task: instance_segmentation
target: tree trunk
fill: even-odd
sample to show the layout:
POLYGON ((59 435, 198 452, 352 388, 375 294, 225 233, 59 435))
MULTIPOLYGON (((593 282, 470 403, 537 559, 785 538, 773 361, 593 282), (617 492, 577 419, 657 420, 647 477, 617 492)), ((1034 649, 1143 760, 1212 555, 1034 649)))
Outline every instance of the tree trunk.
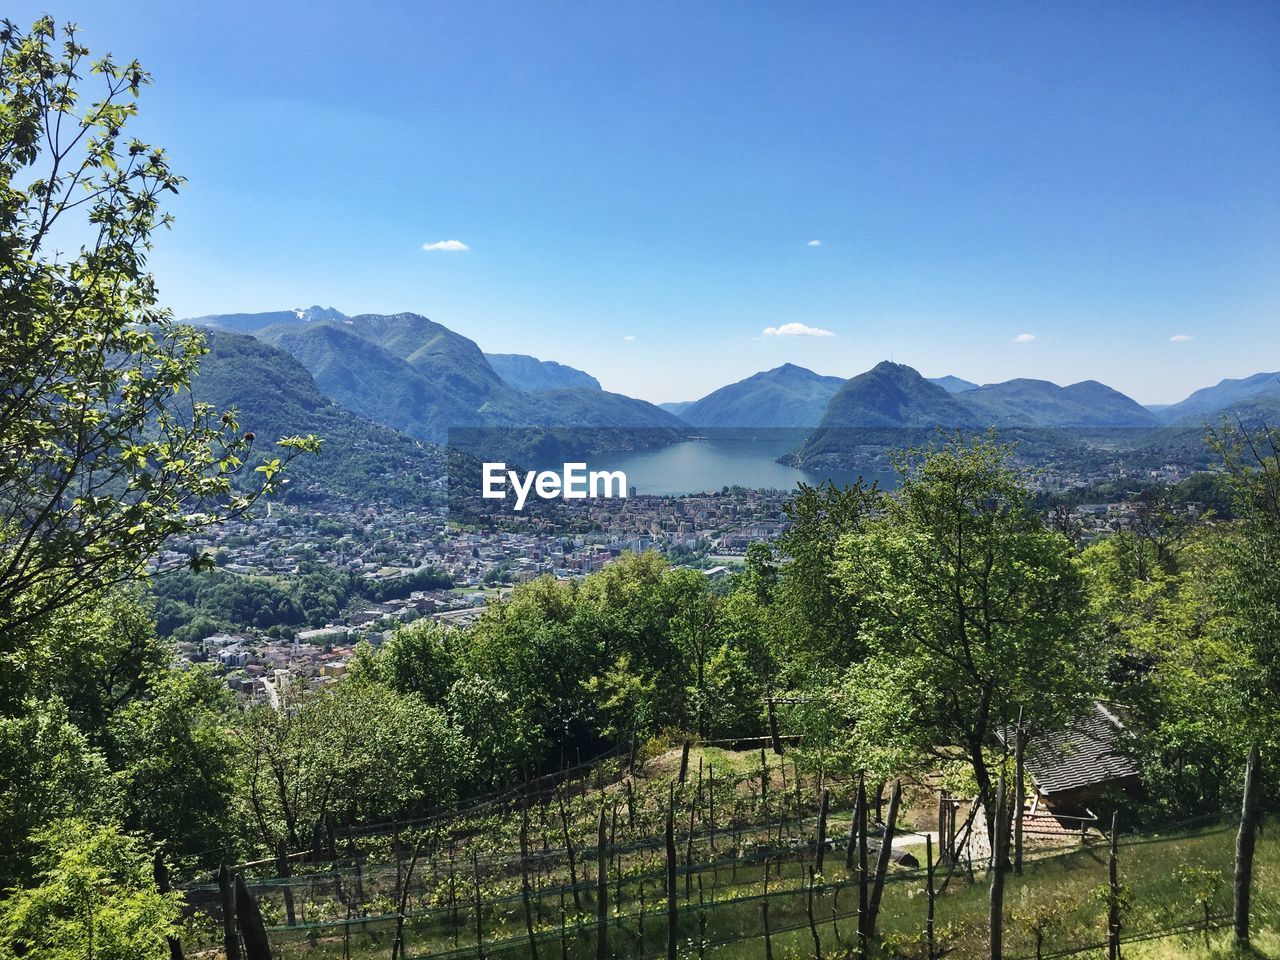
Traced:
MULTIPOLYGON (((161 893, 167 893, 172 890, 167 866, 164 862, 159 848, 154 852, 153 867, 153 874, 157 889, 161 893)), ((184 960, 181 942, 177 936, 167 935, 166 940, 171 960, 184 960)))
POLYGON ((1240 824, 1236 845, 1233 916, 1236 947, 1242 951, 1249 946, 1250 934, 1250 912, 1251 890, 1258 815, 1258 800, 1260 772, 1259 748, 1255 740, 1250 749, 1246 767, 1240 824))

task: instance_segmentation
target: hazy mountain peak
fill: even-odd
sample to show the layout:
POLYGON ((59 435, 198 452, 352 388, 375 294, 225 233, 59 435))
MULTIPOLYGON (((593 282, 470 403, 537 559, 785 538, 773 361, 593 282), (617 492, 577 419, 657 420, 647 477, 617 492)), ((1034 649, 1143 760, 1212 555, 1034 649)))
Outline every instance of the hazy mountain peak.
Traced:
POLYGON ((602 389, 597 379, 583 371, 554 361, 542 360, 528 355, 512 354, 495 354, 485 353, 485 357, 502 380, 516 389, 529 392, 568 388, 602 389))

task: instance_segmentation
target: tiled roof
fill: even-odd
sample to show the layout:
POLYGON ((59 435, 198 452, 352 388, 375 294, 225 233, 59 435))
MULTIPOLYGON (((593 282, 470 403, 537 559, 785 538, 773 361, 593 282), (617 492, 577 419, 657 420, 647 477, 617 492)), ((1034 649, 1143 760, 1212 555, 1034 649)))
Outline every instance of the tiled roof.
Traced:
MULTIPOLYGON (((1120 741, 1124 725, 1114 714, 1100 703, 1095 702, 1086 714, 1071 721, 1066 728, 1034 736, 1028 744, 1026 761, 1027 769, 1039 791, 1046 796, 1133 777, 1139 773, 1135 760, 1121 750, 1120 741)), ((1012 733, 1000 731, 1001 738, 1012 742, 1012 733)))

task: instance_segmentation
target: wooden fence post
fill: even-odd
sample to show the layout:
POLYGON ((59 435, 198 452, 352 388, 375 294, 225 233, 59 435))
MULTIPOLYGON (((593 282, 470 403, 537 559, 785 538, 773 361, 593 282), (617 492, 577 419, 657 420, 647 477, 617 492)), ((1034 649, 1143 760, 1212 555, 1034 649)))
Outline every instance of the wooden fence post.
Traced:
POLYGON ((244 941, 246 960, 271 960, 271 951, 260 910, 242 875, 237 874, 235 878, 235 898, 237 923, 244 941))
POLYGON ((895 782, 890 798, 881 847, 879 853, 869 907, 868 924, 869 935, 874 936, 886 876, 892 853, 892 842, 897 814, 901 798, 901 780, 895 782))
POLYGON ((1005 866, 1004 835, 1007 818, 1006 813, 1006 787, 1003 773, 998 781, 995 815, 992 834, 990 903, 989 918, 990 940, 990 960, 1001 960, 1003 943, 1003 902, 1005 866))
POLYGON ((814 954, 815 960, 822 960, 821 944, 816 925, 813 908, 813 895, 815 879, 815 871, 811 865, 808 869, 806 900, 806 910, 809 925, 814 944, 814 954))
POLYGON ((1233 927, 1236 947, 1242 951, 1249 946, 1250 934, 1250 912, 1251 888, 1258 816, 1258 801, 1260 770, 1259 748, 1256 741, 1251 745, 1246 766, 1240 824, 1236 845, 1234 877, 1233 927))
POLYGON ((865 819, 865 813, 863 809, 861 785, 863 774, 859 775, 859 788, 855 795, 854 807, 851 819, 845 862, 846 871, 853 871, 857 846, 859 823, 865 819))
POLYGON ((715 791, 714 770, 713 764, 708 763, 708 812, 709 834, 709 846, 713 856, 716 849, 715 791))
POLYGON ((1023 712, 1020 707, 1015 740, 1015 802, 1013 827, 1014 835, 1014 849, 1013 864, 1015 873, 1021 876, 1023 863, 1023 822, 1025 799, 1025 761, 1026 733, 1023 723, 1023 712))
POLYGON ((770 734, 771 746, 774 753, 779 756, 783 756, 783 750, 780 739, 776 714, 775 704, 773 698, 768 698, 767 703, 768 722, 770 734))
POLYGON ((597 923, 596 954, 597 960, 608 960, 608 913, 607 902, 608 880, 608 855, 605 808, 602 802, 599 813, 597 840, 597 901, 596 905, 597 923))
POLYGON ((522 812, 522 818, 519 835, 519 839, 521 859, 521 885, 523 908, 527 933, 530 947, 530 960, 538 960, 538 953, 531 908, 531 899, 529 873, 528 833, 529 821, 527 807, 522 812))
POLYGON ((1108 960, 1120 960, 1121 951, 1120 938, 1120 913, 1118 871, 1118 812, 1113 812, 1111 828, 1109 859, 1108 914, 1108 960))
POLYGON ((936 960, 935 925, 936 892, 934 884, 934 864, 932 838, 926 834, 926 884, 927 906, 926 936, 927 960, 936 960))
POLYGON ((682 785, 687 781, 689 756, 691 744, 690 740, 686 738, 683 742, 678 777, 678 783, 682 785))
POLYGON ((576 858, 569 831, 569 825, 563 797, 563 789, 559 789, 557 793, 563 835, 570 872, 570 877, 576 910, 581 912, 581 896, 578 885, 576 858))
POLYGON ((768 782, 768 770, 765 750, 763 745, 760 750, 760 793, 761 809, 764 817, 767 818, 768 810, 767 804, 768 782))
MULTIPOLYGON (((291 874, 291 864, 287 852, 284 840, 280 839, 277 844, 276 855, 276 868, 278 876, 283 879, 288 878, 291 874)), ((282 885, 282 891, 285 907, 287 923, 291 926, 296 924, 295 906, 292 886, 287 880, 282 885)))
POLYGON ((868 888, 867 797, 865 787, 865 775, 859 777, 857 806, 859 813, 857 820, 857 834, 858 904, 858 952, 859 960, 867 960, 870 940, 868 888))
POLYGON ((240 960, 240 952, 236 924, 236 910, 234 880, 230 869, 226 863, 221 863, 216 876, 219 889, 222 914, 224 942, 224 949, 226 960, 240 960))
MULTIPOLYGON (((481 897, 478 862, 478 856, 476 851, 473 847, 472 854, 472 860, 473 900, 475 915, 476 945, 477 957, 483 960, 484 956, 483 929, 483 906, 481 897)), ((401 909, 400 913, 402 917, 405 911, 401 909)))
POLYGON ((829 790, 824 787, 821 793, 817 831, 817 843, 814 861, 814 868, 819 874, 823 870, 827 838, 827 822, 829 799, 829 790))
POLYGON ((677 928, 678 914, 676 871, 676 852, 674 834, 675 791, 673 785, 670 789, 665 827, 667 908, 667 960, 677 960, 678 934, 677 928))

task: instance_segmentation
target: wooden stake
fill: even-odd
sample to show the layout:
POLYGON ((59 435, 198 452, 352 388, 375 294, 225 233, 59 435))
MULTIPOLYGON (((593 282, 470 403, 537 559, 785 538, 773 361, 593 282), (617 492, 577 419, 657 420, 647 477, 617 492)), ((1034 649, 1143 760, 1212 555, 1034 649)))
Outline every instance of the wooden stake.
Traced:
POLYGON ((678 943, 678 909, 676 875, 676 853, 674 832, 675 790, 672 785, 669 795, 665 828, 666 859, 667 915, 667 960, 676 960, 678 943))
POLYGON ((226 960, 240 960, 240 952, 236 926, 236 906, 233 874, 227 864, 222 863, 216 875, 221 900, 224 941, 224 949, 226 960))
POLYGON ((523 811, 519 835, 519 839, 521 859, 522 896, 524 916, 529 943, 531 960, 538 960, 538 952, 531 906, 531 900, 528 859, 528 814, 527 809, 523 811))
POLYGON ((817 844, 815 852, 814 865, 815 870, 819 873, 823 870, 827 838, 827 822, 829 799, 829 790, 824 787, 821 793, 817 831, 817 844))
POLYGON ((1121 929, 1118 872, 1118 812, 1113 812, 1111 828, 1109 862, 1108 956, 1109 960, 1120 960, 1121 947, 1120 942, 1120 933, 1121 929))
POLYGON ((1248 947, 1250 939, 1250 915, 1251 889, 1258 817, 1258 800, 1260 773, 1259 747, 1256 741, 1251 745, 1246 766, 1239 832, 1237 836, 1234 878, 1233 929, 1237 949, 1242 952, 1248 947))
POLYGON ((1003 847, 1004 826, 1006 822, 1006 789, 1003 773, 999 780, 997 791, 997 799, 992 836, 992 854, 989 923, 990 937, 990 960, 1001 960, 1003 944, 1003 900, 1005 867, 1006 863, 1003 847))
POLYGON ((873 887, 869 905, 868 924, 869 934, 874 937, 883 890, 888 868, 892 853, 892 843, 896 819, 901 797, 901 782, 896 780, 891 794, 882 841, 878 856, 873 887))
POLYGON ((596 892, 597 902, 596 907, 597 921, 596 960, 608 960, 608 910, 607 906, 608 878, 607 874, 608 864, 608 855, 605 808, 602 804, 599 812, 597 842, 597 888, 596 892))
POLYGON ((1014 836, 1014 851, 1013 864, 1015 874, 1021 875, 1023 862, 1023 821, 1025 801, 1025 769, 1024 762, 1026 742, 1026 732, 1023 725, 1023 711, 1020 707, 1015 739, 1015 802, 1013 826, 1014 836))

